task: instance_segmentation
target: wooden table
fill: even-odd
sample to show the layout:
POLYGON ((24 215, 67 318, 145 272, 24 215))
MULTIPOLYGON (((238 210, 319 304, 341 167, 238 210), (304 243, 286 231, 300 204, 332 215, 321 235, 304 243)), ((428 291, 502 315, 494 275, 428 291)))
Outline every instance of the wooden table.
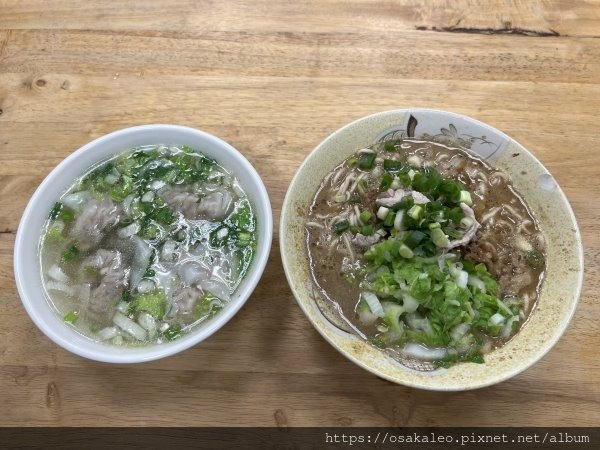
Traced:
POLYGON ((566 1, 355 1, 285 0, 183 1, 151 0, 137 2, 45 0, 0 1, 0 425, 81 426, 85 425, 404 426, 467 426, 471 425, 600 426, 600 274, 600 126, 600 1, 566 1), (318 142, 345 123, 374 112, 408 106, 440 108, 469 115, 501 129, 529 148, 556 177, 574 208, 584 238, 586 273, 583 291, 575 317, 561 341, 541 362, 513 379, 495 386, 470 392, 445 394, 411 389, 378 379, 345 359, 317 334, 300 310, 286 282, 279 253, 277 224, 285 191, 296 169, 318 142), (244 308, 226 327, 205 342, 174 357, 142 365, 118 366, 84 360, 57 347, 36 328, 21 305, 13 277, 13 245, 18 222, 31 193, 58 162, 92 138, 128 126, 157 122, 187 125, 214 133, 241 150, 263 176, 272 201, 275 226, 273 246, 265 276, 244 308))

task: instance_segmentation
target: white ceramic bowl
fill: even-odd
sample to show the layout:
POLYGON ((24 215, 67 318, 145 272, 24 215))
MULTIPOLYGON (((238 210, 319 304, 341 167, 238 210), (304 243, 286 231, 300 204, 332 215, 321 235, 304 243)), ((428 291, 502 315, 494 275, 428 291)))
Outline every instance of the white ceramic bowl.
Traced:
POLYGON ((577 223, 566 197, 549 173, 529 151, 505 134, 476 120, 460 115, 436 110, 410 109, 383 112, 359 119, 334 132, 315 148, 298 170, 289 187, 283 204, 280 225, 280 248, 286 276, 298 303, 310 321, 326 340, 344 355, 360 366, 385 379, 409 386, 427 389, 451 391, 479 388, 505 380, 528 368, 548 352, 564 332, 575 310, 581 289, 583 273, 583 252, 577 223), (326 319, 312 298, 312 281, 306 255, 305 222, 309 206, 321 181, 327 173, 357 150, 385 138, 397 137, 405 135, 433 140, 471 151, 511 176, 514 187, 520 192, 538 219, 547 244, 547 269, 541 296, 526 325, 506 344, 487 355, 485 364, 462 363, 447 369, 424 372, 410 369, 353 335, 342 331, 326 319))
POLYGON ((272 213, 267 191, 258 173, 243 155, 229 144, 211 134, 187 127, 171 125, 145 125, 120 130, 101 137, 85 145, 62 161, 43 181, 33 195, 23 214, 16 237, 14 256, 14 268, 17 287, 23 304, 34 323, 51 339, 60 346, 78 355, 95 360, 116 363, 132 363, 153 360, 174 354, 201 342, 227 323, 245 303, 258 283, 267 261, 272 241, 272 213), (214 317, 188 334, 172 342, 136 348, 113 346, 92 341, 65 324, 49 304, 42 285, 38 248, 41 231, 52 205, 87 168, 125 150, 147 144, 187 145, 202 152, 233 172, 245 189, 256 211, 258 231, 258 245, 254 260, 248 273, 232 297, 231 301, 214 317))

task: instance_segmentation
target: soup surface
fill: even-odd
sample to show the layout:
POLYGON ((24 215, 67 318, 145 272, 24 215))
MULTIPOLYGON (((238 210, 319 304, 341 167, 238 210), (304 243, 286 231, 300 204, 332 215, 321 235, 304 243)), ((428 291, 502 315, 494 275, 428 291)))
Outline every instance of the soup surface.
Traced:
POLYGON ((404 358, 446 367, 460 361, 483 362, 483 355, 512 337, 525 322, 539 296, 545 267, 544 238, 533 215, 506 175, 469 153, 432 142, 405 139, 384 142, 358 151, 327 175, 315 195, 307 218, 307 249, 316 292, 333 306, 359 335, 373 344, 404 358))
POLYGON ((141 345, 166 342, 177 338, 211 317, 224 307, 247 272, 256 250, 256 221, 251 203, 234 175, 211 159, 188 147, 146 146, 126 151, 90 169, 70 187, 52 207, 40 241, 40 255, 43 281, 49 301, 64 320, 89 338, 117 345, 141 345))

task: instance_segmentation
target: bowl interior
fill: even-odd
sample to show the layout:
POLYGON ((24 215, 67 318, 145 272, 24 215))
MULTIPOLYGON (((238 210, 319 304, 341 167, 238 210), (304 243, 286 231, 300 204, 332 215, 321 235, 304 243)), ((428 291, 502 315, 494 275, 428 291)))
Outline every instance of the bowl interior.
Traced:
POLYGON ((583 261, 581 240, 576 221, 565 195, 549 173, 535 157, 521 145, 498 130, 465 116, 436 110, 412 109, 389 111, 362 118, 336 131, 315 148, 298 170, 289 188, 283 205, 280 225, 281 253, 287 279, 301 308, 318 331, 340 352, 357 364, 379 376, 397 383, 431 390, 463 390, 481 387, 502 381, 524 370, 542 357, 555 344, 566 328, 574 312, 580 293, 583 271, 583 261), (513 185, 523 197, 539 221, 547 246, 547 269, 541 295, 527 323, 516 336, 503 346, 487 355, 485 364, 462 363, 447 369, 439 369, 432 372, 420 372, 406 367, 362 340, 335 327, 321 314, 311 297, 312 282, 306 256, 304 223, 309 205, 323 177, 354 152, 383 138, 402 135, 433 140, 453 146, 468 149, 511 176, 513 185))
POLYGON ((254 289, 261 276, 267 261, 272 238, 272 213, 268 195, 259 175, 249 162, 232 146, 210 134, 190 128, 171 125, 147 125, 121 130, 101 137, 84 146, 62 161, 44 180, 33 195, 24 212, 17 234, 15 245, 14 265, 16 282, 23 304, 36 325, 58 344, 79 355, 97 360, 111 362, 138 362, 156 359, 176 353, 197 343, 209 336, 226 323, 242 306, 254 289), (65 325, 53 310, 46 298, 42 284, 38 253, 38 245, 41 231, 53 202, 69 188, 73 181, 91 166, 115 154, 137 146, 154 144, 187 145, 216 160, 235 174, 247 193, 256 211, 258 231, 258 245, 254 260, 248 273, 224 309, 214 317, 190 333, 172 342, 136 348, 115 346, 94 342, 65 325))

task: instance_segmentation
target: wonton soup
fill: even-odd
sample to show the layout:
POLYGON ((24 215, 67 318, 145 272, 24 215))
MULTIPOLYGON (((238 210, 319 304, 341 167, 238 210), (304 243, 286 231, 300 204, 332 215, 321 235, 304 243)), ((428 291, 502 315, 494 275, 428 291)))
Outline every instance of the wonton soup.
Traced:
POLYGON ((47 297, 59 315, 79 332, 91 339, 117 345, 135 345, 158 344, 176 339, 216 314, 226 305, 250 267, 256 250, 257 231, 254 209, 235 176, 215 161, 188 147, 171 147, 159 145, 141 147, 126 151, 90 169, 63 194, 51 209, 40 242, 41 269, 47 297))
POLYGON ((436 143, 410 139, 383 142, 358 151, 339 165, 324 178, 311 204, 306 224, 307 246, 311 272, 317 293, 332 304, 360 337, 422 370, 451 366, 458 362, 483 362, 485 354, 510 339, 525 322, 539 296, 545 268, 545 242, 537 221, 506 175, 470 153, 436 143))

